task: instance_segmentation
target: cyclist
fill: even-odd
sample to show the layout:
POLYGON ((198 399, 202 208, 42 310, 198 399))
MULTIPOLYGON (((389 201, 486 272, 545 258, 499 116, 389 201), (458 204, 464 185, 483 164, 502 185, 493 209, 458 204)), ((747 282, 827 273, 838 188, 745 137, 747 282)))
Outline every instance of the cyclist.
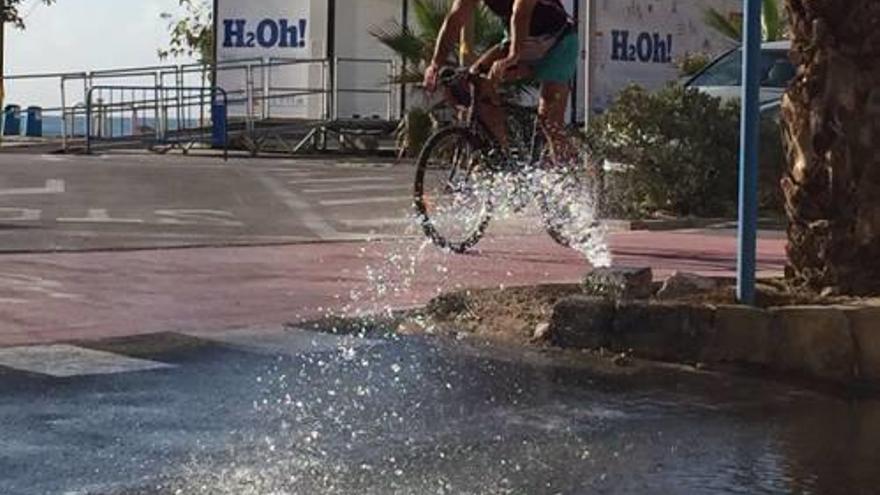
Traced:
POLYGON ((576 155, 565 131, 565 116, 570 90, 570 82, 576 73, 579 48, 576 25, 559 0, 455 0, 440 31, 432 60, 425 73, 424 84, 427 91, 432 92, 436 90, 440 68, 445 64, 462 28, 469 23, 480 1, 507 24, 507 39, 484 53, 470 68, 473 73, 482 73, 488 70, 489 78, 480 82, 480 94, 487 95, 484 101, 477 102, 484 123, 505 150, 509 147, 505 115, 499 101, 498 88, 501 83, 530 78, 535 79, 541 83, 538 113, 543 132, 549 141, 554 160, 558 163, 567 163, 576 155))

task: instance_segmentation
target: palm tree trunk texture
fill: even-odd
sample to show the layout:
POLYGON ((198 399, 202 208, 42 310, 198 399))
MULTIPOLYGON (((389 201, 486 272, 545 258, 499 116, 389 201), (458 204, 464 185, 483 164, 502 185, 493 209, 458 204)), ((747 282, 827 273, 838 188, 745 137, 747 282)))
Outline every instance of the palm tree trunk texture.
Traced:
POLYGON ((880 294, 880 0, 785 0, 791 27, 794 59, 801 69, 782 103, 783 131, 789 168, 782 182, 789 222, 787 251, 789 262, 787 277, 797 287, 834 293, 858 295, 880 294))

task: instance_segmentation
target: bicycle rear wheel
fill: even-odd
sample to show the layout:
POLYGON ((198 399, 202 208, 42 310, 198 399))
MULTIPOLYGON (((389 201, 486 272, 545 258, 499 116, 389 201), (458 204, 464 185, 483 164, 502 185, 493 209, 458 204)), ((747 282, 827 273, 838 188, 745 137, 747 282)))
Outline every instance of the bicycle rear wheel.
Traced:
MULTIPOLYGON (((578 148, 584 151, 577 161, 560 168, 554 167, 546 168, 542 175, 539 197, 539 204, 547 232, 555 242, 565 247, 582 248, 591 243, 600 224, 600 213, 604 186, 601 165, 591 160, 585 145, 578 148)), ((547 154, 544 150, 542 160, 547 159, 547 154)))
POLYGON ((425 145, 418 159, 414 192, 414 205, 424 232, 437 246, 458 253, 464 253, 479 242, 491 220, 492 208, 492 171, 487 165, 485 153, 480 138, 467 129, 455 127, 440 131, 432 136, 425 145))

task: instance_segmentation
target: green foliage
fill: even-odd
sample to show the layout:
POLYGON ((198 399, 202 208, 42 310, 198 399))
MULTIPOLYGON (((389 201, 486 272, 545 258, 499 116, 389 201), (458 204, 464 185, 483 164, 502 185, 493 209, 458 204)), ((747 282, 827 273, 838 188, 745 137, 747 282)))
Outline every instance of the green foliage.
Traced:
MULTIPOLYGON (((371 28, 370 34, 400 57, 405 62, 406 70, 394 82, 405 83, 420 83, 423 78, 423 71, 430 62, 440 30, 452 4, 452 0, 413 0, 411 4, 413 27, 405 26, 396 21, 390 21, 384 25, 371 28)), ((475 51, 480 52, 502 41, 504 37, 505 27, 502 21, 482 5, 476 11, 474 21, 475 39, 475 51)), ((452 59, 450 54, 450 64, 457 65, 457 61, 452 59)))
MULTIPOLYGON (((20 11, 22 0, 0 0, 0 22, 6 23, 10 23, 22 30, 25 26, 24 20, 20 11)), ((57 0, 39 0, 41 4, 49 5, 53 4, 57 0)))
POLYGON ((434 120, 429 112, 423 109, 416 108, 409 111, 398 127, 396 135, 397 141, 397 147, 401 156, 415 157, 421 150, 434 130, 435 125, 434 120))
MULTIPOLYGON (((719 99, 679 86, 669 86, 659 92, 650 93, 636 85, 623 90, 614 107, 591 123, 588 139, 596 158, 620 165, 607 176, 606 214, 630 218, 663 214, 710 217, 734 215, 736 205, 738 152, 739 148, 739 105, 734 103, 723 104, 719 99)), ((763 132, 765 147, 762 157, 762 201, 765 208, 777 207, 778 185, 783 165, 778 125, 768 121, 763 132)))
POLYGON ((708 54, 700 52, 689 53, 675 62, 680 72, 681 76, 686 77, 695 75, 711 63, 712 59, 708 54))
POLYGON ((214 42, 213 7, 209 0, 178 0, 183 12, 182 16, 169 13, 161 13, 160 18, 167 21, 171 40, 168 47, 158 51, 159 57, 165 59, 170 57, 197 56, 201 63, 212 63, 214 59, 214 42))
MULTIPOLYGON (((786 33, 786 20, 781 14, 781 3, 777 0, 762 0, 762 30, 764 42, 776 41, 785 39, 786 33)), ((719 33, 735 42, 741 42, 743 38, 743 22, 741 17, 731 17, 726 15, 714 8, 709 8, 704 13, 704 22, 719 33)))

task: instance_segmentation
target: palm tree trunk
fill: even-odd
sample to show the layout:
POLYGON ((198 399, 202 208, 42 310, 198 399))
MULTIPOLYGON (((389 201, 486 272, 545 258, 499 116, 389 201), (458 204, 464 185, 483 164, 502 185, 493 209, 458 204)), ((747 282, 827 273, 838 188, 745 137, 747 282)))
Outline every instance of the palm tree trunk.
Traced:
POLYGON ((789 222, 787 278, 796 286, 814 290, 853 295, 880 294, 880 0, 786 0, 786 7, 791 24, 794 60, 800 67, 799 74, 783 100, 784 138, 789 165, 788 173, 782 182, 789 222))

